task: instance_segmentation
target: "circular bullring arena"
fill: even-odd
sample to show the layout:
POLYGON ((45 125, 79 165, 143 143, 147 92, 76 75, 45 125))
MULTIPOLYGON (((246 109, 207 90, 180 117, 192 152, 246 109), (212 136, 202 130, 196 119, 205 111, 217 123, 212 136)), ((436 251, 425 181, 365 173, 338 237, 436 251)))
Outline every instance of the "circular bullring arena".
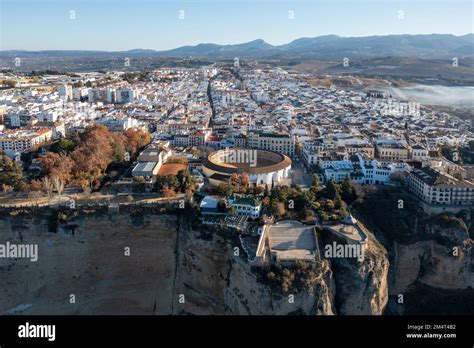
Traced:
POLYGON ((289 177, 291 168, 292 161, 288 156, 272 151, 258 149, 240 148, 232 148, 230 149, 224 149, 212 152, 202 160, 203 172, 209 179, 210 184, 216 186, 222 183, 226 183, 234 173, 238 174, 247 173, 251 184, 256 185, 277 185, 289 177))

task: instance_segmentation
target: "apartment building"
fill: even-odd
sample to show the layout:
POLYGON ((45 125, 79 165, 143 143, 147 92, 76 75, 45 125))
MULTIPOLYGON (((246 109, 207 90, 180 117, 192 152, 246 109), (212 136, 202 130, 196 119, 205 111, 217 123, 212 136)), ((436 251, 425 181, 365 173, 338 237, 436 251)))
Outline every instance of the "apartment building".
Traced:
POLYGON ((287 134, 281 133, 260 133, 251 133, 247 135, 247 147, 273 151, 291 156, 293 156, 295 152, 295 141, 293 136, 287 134))
POLYGON ((464 179, 458 179, 448 174, 437 171, 429 167, 424 167, 422 168, 413 170, 408 178, 408 183, 410 191, 414 193, 419 199, 429 204, 446 205, 470 205, 474 203, 474 184, 464 179))
POLYGON ((398 140, 377 140, 376 145, 377 157, 383 160, 400 161, 408 159, 409 151, 407 144, 402 141, 398 140))
POLYGON ((128 103, 133 101, 138 97, 138 93, 136 90, 130 89, 117 89, 115 92, 116 99, 116 103, 128 103))
POLYGON ((412 159, 414 160, 418 160, 420 161, 425 160, 429 158, 429 153, 428 149, 427 149, 422 146, 418 144, 412 146, 412 159))
POLYGON ((52 139, 52 130, 48 128, 41 128, 39 129, 24 129, 6 132, 7 133, 0 134, 0 151, 7 151, 7 150, 19 152, 27 152, 31 151, 34 147, 52 139))

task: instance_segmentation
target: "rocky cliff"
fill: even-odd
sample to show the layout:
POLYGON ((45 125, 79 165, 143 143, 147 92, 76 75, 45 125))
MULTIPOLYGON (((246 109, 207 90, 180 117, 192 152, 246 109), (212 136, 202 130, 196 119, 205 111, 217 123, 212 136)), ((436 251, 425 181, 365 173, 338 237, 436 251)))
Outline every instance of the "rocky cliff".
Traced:
MULTIPOLYGON (((469 229, 464 220, 454 216, 443 215, 430 219, 430 223, 424 223, 417 234, 421 240, 410 243, 400 243, 394 242, 392 247, 393 263, 393 269, 390 278, 390 295, 396 297, 402 294, 411 297, 422 297, 427 302, 433 303, 428 309, 432 314, 436 312, 435 308, 443 307, 447 302, 452 304, 439 314, 452 313, 450 314, 470 313, 465 304, 473 301, 464 301, 474 296, 474 275, 472 246, 474 241, 470 238, 469 229), (458 301, 445 301, 450 297, 458 301)), ((393 304, 391 308, 400 313, 419 313, 417 305, 413 303, 409 306, 397 306, 393 304)), ((469 213, 464 218, 470 222, 469 213)))
POLYGON ((382 314, 387 300, 387 288, 386 283, 388 263, 385 250, 374 240, 370 240, 370 247, 362 263, 337 263, 327 260, 321 262, 310 291, 301 289, 293 293, 283 293, 265 281, 247 260, 235 232, 200 229, 192 229, 188 213, 154 208, 128 208, 116 213, 108 212, 106 208, 92 208, 88 210, 60 212, 44 208, 39 210, 2 211, 0 215, 0 242, 38 244, 39 258, 36 263, 26 259, 0 259, 0 314, 235 314, 297 314, 320 315, 345 314, 382 314))
POLYGON ((474 295, 473 233, 474 229, 472 221, 474 214, 474 209, 465 209, 455 214, 447 212, 437 215, 427 215, 416 202, 405 196, 389 191, 377 193, 374 197, 368 196, 357 207, 358 212, 362 215, 367 224, 388 251, 390 265, 388 279, 389 299, 386 314, 471 314, 474 309, 471 300, 474 295), (386 207, 397 207, 398 199, 403 199, 406 203, 404 209, 390 209, 386 207))
MULTIPOLYGON (((382 314, 388 301, 388 283, 387 278, 389 269, 389 265, 387 252, 383 246, 379 243, 371 233, 368 233, 368 240, 365 249, 364 256, 362 260, 347 258, 335 258, 331 259, 331 267, 333 271, 336 285, 335 303, 336 309, 339 314, 350 315, 377 315, 382 314)), ((330 244, 337 239, 329 233, 325 232, 323 235, 323 242, 330 244)))

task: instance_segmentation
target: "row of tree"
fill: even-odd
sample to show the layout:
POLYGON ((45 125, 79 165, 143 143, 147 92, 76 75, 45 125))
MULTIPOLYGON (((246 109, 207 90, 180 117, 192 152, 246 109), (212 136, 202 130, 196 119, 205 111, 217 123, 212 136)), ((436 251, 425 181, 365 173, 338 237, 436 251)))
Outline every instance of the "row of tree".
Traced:
POLYGON ((79 184, 82 187, 97 188, 109 165, 115 162, 123 162, 127 152, 132 159, 137 154, 140 149, 150 142, 150 138, 149 134, 143 132, 130 129, 122 133, 110 132, 104 125, 95 125, 89 128, 76 139, 63 140, 51 151, 40 157, 41 166, 45 175, 51 178, 58 178, 66 184, 73 183, 79 184))

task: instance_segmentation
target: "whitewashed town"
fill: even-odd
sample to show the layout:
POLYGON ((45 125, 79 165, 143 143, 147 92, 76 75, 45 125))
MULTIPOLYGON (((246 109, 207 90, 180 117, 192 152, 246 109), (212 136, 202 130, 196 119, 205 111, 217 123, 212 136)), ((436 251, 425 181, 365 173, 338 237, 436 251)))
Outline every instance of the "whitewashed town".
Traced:
MULTIPOLYGON (((53 142, 79 134, 94 125, 102 125, 112 132, 121 132, 132 129, 149 133, 152 140, 145 151, 156 149, 167 152, 167 156, 182 156, 191 159, 195 175, 207 177, 205 182, 217 185, 228 181, 233 171, 213 170, 198 162, 204 157, 196 155, 225 149, 238 148, 259 149, 286 156, 282 169, 250 175, 250 185, 276 185, 295 176, 294 163, 302 164, 302 172, 318 175, 322 183, 332 180, 339 182, 347 178, 359 184, 392 185, 399 180, 407 180, 411 191, 425 203, 449 206, 473 204, 473 167, 459 165, 459 153, 452 153, 452 161, 441 155, 441 147, 445 145, 456 148, 466 147, 473 138, 469 122, 432 108, 420 107, 419 103, 397 100, 384 93, 375 94, 340 90, 310 85, 310 76, 280 69, 222 69, 211 66, 197 69, 159 69, 138 77, 120 72, 49 75, 37 77, 3 74, 0 78, 5 83, 14 81, 16 88, 3 90, 0 95, 0 152, 23 165, 22 155, 39 150, 44 153, 53 142)), ((140 176, 151 182, 155 180, 161 168, 163 157, 138 162, 131 172, 132 176, 140 176)), ((33 156, 32 166, 37 165, 37 156, 33 156)), ((211 164, 214 154, 204 162, 211 164)))

